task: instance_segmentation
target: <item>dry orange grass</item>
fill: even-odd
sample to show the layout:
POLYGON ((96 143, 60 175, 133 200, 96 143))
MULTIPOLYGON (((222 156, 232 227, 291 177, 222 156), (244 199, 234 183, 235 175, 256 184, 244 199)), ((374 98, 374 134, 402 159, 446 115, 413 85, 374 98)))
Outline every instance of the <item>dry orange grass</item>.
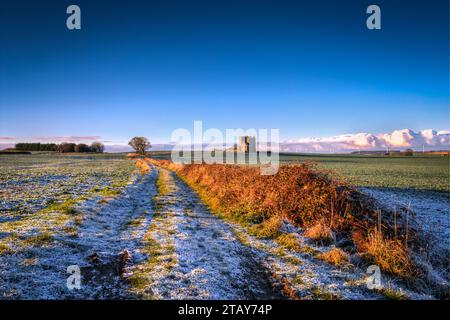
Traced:
POLYGON ((379 266, 381 270, 404 277, 414 277, 418 275, 419 270, 416 268, 411 260, 410 252, 405 246, 403 242, 399 240, 391 239, 386 238, 382 233, 377 230, 371 232, 367 238, 361 249, 364 253, 366 259, 379 266))
POLYGON ((150 172, 150 167, 146 161, 142 159, 137 159, 135 163, 141 174, 145 174, 150 172))
POLYGON ((333 248, 328 251, 321 253, 317 255, 317 258, 336 266, 344 266, 348 264, 349 262, 349 255, 342 250, 338 248, 333 248))
POLYGON ((335 241, 335 236, 333 231, 327 226, 322 222, 317 222, 317 223, 310 227, 306 229, 303 235, 308 238, 316 242, 319 242, 323 244, 327 244, 331 243, 335 241))
POLYGON ((136 153, 128 153, 127 156, 129 159, 135 159, 137 158, 142 157, 142 156, 136 153))
POLYGON ((147 158, 144 160, 148 163, 158 166, 160 166, 172 171, 179 171, 184 166, 181 164, 176 164, 171 161, 167 160, 156 160, 151 158, 147 158))
POLYGON ((286 219, 296 226, 305 228, 305 236, 325 243, 334 241, 337 233, 353 240, 358 251, 369 260, 379 264, 381 270, 399 275, 411 274, 414 267, 410 253, 406 247, 407 241, 393 240, 394 228, 387 220, 382 226, 380 222, 380 213, 374 210, 360 193, 339 179, 335 179, 329 172, 320 171, 313 164, 287 165, 280 166, 278 174, 269 176, 262 176, 258 167, 216 164, 198 164, 178 165, 166 160, 149 159, 148 162, 174 171, 185 181, 198 192, 211 209, 224 217, 250 226, 249 231, 261 237, 278 237, 282 219, 286 219), (374 238, 370 231, 377 227, 383 231, 381 238, 374 238))
POLYGON ((210 199, 218 199, 217 204, 219 211, 232 215, 242 215, 262 221, 274 215, 282 218, 286 218, 296 225, 307 226, 313 225, 319 220, 329 221, 334 228, 344 228, 351 218, 351 212, 354 206, 349 200, 352 191, 337 180, 331 180, 328 176, 311 165, 281 166, 277 175, 266 176, 260 175, 259 168, 233 165, 187 165, 179 167, 157 161, 162 165, 175 171, 189 183, 205 190, 205 195, 210 199))

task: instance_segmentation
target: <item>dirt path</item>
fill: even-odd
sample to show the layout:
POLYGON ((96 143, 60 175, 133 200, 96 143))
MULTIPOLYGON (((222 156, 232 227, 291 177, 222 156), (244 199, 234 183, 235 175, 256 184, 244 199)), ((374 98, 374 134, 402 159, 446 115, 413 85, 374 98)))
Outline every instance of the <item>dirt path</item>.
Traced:
POLYGON ((152 226, 146 236, 151 248, 159 248, 150 252, 158 257, 150 263, 152 272, 140 265, 134 272, 147 275, 143 286, 137 292, 147 298, 165 299, 278 299, 286 297, 304 299, 384 299, 390 296, 417 298, 425 299, 430 297, 415 294, 400 286, 396 279, 382 274, 382 291, 370 290, 366 284, 366 270, 355 265, 334 266, 317 258, 316 254, 333 249, 335 245, 325 246, 317 246, 302 236, 301 230, 284 221, 283 232, 297 235, 304 250, 295 251, 285 248, 275 240, 257 238, 251 235, 242 227, 230 222, 226 222, 211 214, 192 189, 185 184, 175 173, 159 168, 160 173, 160 194, 154 200, 156 204, 152 226))
POLYGON ((136 274, 141 273, 147 283, 138 291, 147 298, 164 299, 270 299, 283 298, 279 292, 272 284, 271 278, 253 250, 245 246, 236 238, 228 225, 218 218, 212 215, 202 203, 194 192, 172 172, 159 168, 160 172, 160 195, 154 199, 156 203, 155 215, 150 229, 147 235, 151 252, 158 257, 152 264, 152 271, 148 272, 145 263, 134 270, 136 274), (155 252, 154 248, 160 249, 155 252))
MULTIPOLYGON (((335 267, 316 258, 317 252, 325 252, 333 247, 317 247, 302 236, 302 232, 285 221, 284 231, 301 239, 302 250, 296 251, 282 247, 276 240, 255 238, 238 225, 223 221, 211 213, 202 203, 197 194, 172 172, 160 168, 152 167, 149 173, 139 177, 114 198, 106 199, 98 197, 80 202, 77 206, 77 217, 51 231, 51 236, 43 238, 42 219, 58 216, 57 212, 31 219, 26 227, 15 231, 15 238, 28 245, 14 249, 14 253, 0 254, 0 299, 283 299, 281 288, 292 297, 307 299, 383 299, 383 294, 368 290, 365 284, 365 271, 355 266, 335 267), (81 271, 81 289, 69 290, 66 285, 68 277, 67 268, 72 265, 78 266, 81 271), (30 238, 35 242, 26 242, 30 238)), ((383 276, 383 281, 390 288, 398 289, 395 280, 383 276)), ((12 231, 0 233, 4 237, 12 237, 12 231)), ((411 298, 419 298, 410 293, 406 292, 411 298)))
MULTIPOLYGON (((142 298, 163 299, 263 299, 282 298, 278 291, 273 289, 270 276, 261 264, 253 250, 241 244, 224 222, 210 214, 192 190, 172 173, 162 169, 152 168, 149 174, 140 177, 117 197, 105 201, 98 197, 81 202, 75 208, 83 215, 77 226, 72 222, 64 227, 72 227, 77 232, 69 234, 60 229, 56 230, 50 239, 38 244, 22 248, 13 254, 0 255, 0 297, 4 299, 128 299, 142 298), (77 265, 81 272, 81 288, 72 290, 67 289, 67 266, 77 265), (161 181, 166 189, 164 194, 157 194, 157 181, 160 170, 162 170, 161 181)), ((25 238, 30 237, 30 233, 24 232, 18 236, 25 238)), ((43 230, 33 230, 33 234, 40 234, 43 230)))

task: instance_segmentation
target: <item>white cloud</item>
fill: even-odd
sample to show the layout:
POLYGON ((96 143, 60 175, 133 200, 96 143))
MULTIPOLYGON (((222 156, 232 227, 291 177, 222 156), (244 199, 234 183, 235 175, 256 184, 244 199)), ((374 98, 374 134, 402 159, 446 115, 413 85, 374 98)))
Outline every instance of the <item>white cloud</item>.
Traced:
POLYGON ((391 133, 382 133, 378 134, 364 133, 348 134, 329 137, 315 138, 303 138, 296 141, 285 141, 280 144, 281 151, 288 152, 342 152, 360 150, 382 150, 386 148, 395 149, 404 149, 409 148, 421 150, 424 146, 426 150, 435 149, 443 149, 448 150, 450 146, 450 131, 446 130, 439 131, 428 129, 415 132, 409 129, 403 129, 401 130, 396 130, 391 133))

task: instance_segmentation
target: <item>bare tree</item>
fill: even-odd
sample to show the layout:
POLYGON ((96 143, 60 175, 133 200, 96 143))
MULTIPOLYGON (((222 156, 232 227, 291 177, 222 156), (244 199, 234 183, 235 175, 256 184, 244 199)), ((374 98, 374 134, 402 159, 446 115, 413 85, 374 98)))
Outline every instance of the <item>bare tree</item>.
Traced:
POLYGON ((138 154, 145 155, 147 149, 151 148, 151 144, 146 137, 134 137, 129 141, 128 145, 132 147, 138 154))

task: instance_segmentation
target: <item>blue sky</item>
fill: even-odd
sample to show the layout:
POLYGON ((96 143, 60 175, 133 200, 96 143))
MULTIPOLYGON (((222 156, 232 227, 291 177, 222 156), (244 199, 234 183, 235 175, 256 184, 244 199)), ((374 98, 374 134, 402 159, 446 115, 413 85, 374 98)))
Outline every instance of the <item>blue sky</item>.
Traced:
POLYGON ((360 132, 388 132, 400 128, 423 129, 449 129, 449 5, 447 0, 423 1, 255 1, 251 0, 233 1, 17 1, 5 0, 0 5, 0 136, 24 138, 44 136, 100 136, 104 141, 125 142, 134 135, 144 135, 156 143, 168 142, 172 131, 177 128, 192 128, 194 120, 202 120, 206 128, 280 128, 281 139, 293 139, 307 136, 324 136, 360 132), (82 31, 66 30, 66 6, 78 3, 82 13, 82 31), (375 2, 382 10, 382 30, 371 31, 366 28, 366 7, 375 2))

